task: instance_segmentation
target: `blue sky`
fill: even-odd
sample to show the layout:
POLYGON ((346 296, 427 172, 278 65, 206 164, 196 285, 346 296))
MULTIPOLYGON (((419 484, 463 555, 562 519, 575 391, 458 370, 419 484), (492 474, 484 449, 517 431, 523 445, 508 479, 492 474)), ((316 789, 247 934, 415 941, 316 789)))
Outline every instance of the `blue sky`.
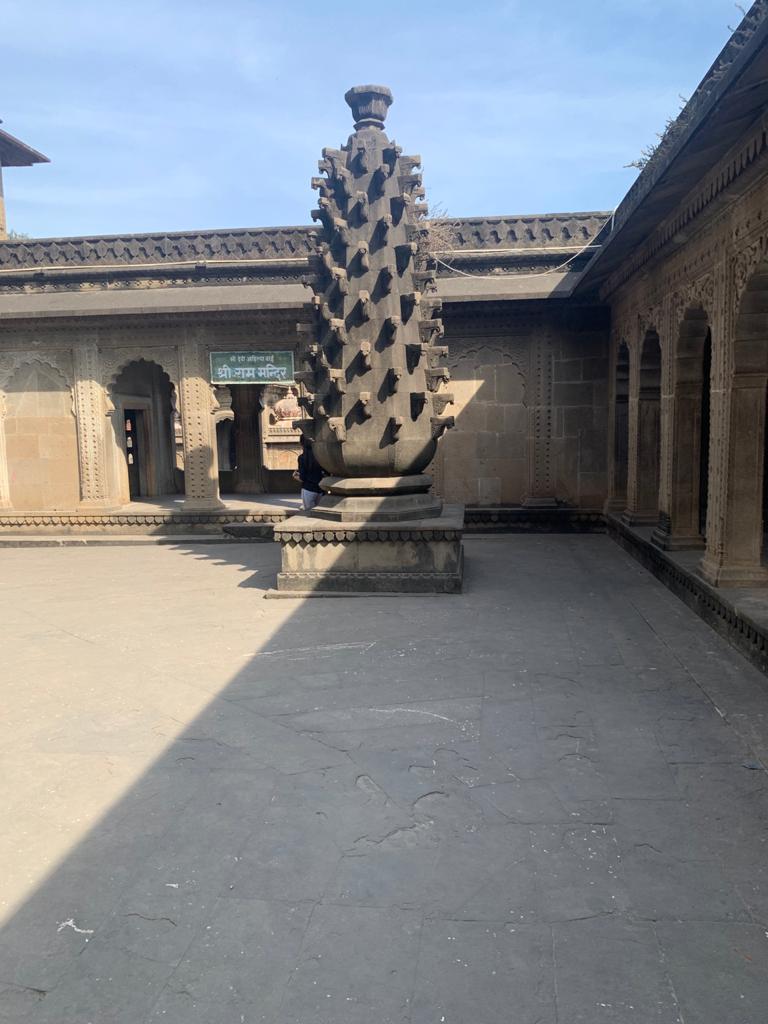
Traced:
POLYGON ((389 85, 395 96, 387 131, 409 152, 422 153, 428 198, 452 216, 511 214, 614 208, 637 174, 623 165, 636 158, 695 88, 742 16, 732 0, 395 0, 282 0, 131 0, 130 4, 109 0, 3 0, 0 111, 5 129, 50 156, 52 164, 5 171, 9 227, 38 236, 308 223, 314 196, 308 184, 323 146, 342 143, 352 128, 343 94, 353 83, 378 82, 389 85))

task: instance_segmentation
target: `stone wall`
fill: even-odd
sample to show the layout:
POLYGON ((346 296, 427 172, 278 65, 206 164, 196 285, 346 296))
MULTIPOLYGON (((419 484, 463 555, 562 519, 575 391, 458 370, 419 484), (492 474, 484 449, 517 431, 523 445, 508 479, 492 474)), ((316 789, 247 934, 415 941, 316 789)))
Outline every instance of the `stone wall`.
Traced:
POLYGON ((599 310, 549 310, 542 307, 518 311, 511 303, 505 308, 444 310, 454 406, 457 427, 442 439, 434 468, 436 488, 446 500, 475 505, 563 503, 583 509, 601 508, 606 496, 607 464, 605 443, 608 412, 608 337, 606 312, 599 310))
MULTIPOLYGON (((547 307, 545 303, 475 303, 467 306, 447 305, 444 316, 455 404, 445 409, 456 416, 456 429, 442 438, 433 470, 436 489, 447 501, 484 506, 559 503, 588 510, 602 507, 606 494, 607 377, 607 334, 604 315, 596 311, 547 307)), ((65 497, 70 509, 80 503, 119 507, 129 500, 120 426, 123 394, 143 395, 146 374, 131 384, 140 360, 174 390, 183 419, 184 401, 201 404, 201 416, 188 434, 187 448, 213 421, 213 391, 207 386, 183 387, 191 362, 180 357, 194 341, 196 371, 204 368, 209 350, 296 348, 296 314, 290 310, 270 314, 196 319, 193 329, 186 322, 146 318, 95 325, 72 322, 42 327, 5 326, 0 332, 0 372, 33 348, 60 379, 59 401, 69 402, 66 424, 60 421, 56 468, 47 478, 60 481, 64 489, 58 496, 42 492, 10 497, 10 508, 43 510, 60 508, 65 497)), ((170 459, 167 407, 154 428, 165 455, 157 460, 158 494, 176 491, 166 462, 170 459)), ((7 464, 18 480, 16 425, 5 413, 7 464)), ((192 478, 203 492, 194 500, 209 503, 218 499, 209 488, 208 462, 192 478)), ((23 473, 41 476, 28 465, 23 473)))
POLYGON ((79 486, 76 426, 72 403, 72 395, 66 381, 54 367, 35 361, 20 366, 6 385, 5 410, 5 431, 10 500, 13 507, 20 510, 48 509, 69 511, 77 506, 79 499, 79 486))

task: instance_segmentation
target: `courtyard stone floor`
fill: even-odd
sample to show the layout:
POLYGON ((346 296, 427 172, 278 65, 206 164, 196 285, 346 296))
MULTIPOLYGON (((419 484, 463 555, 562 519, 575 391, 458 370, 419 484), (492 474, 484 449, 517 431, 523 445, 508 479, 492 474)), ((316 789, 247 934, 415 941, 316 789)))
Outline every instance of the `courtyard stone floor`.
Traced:
POLYGON ((506 536, 466 540, 467 586, 463 596, 265 601, 280 559, 273 544, 0 551, 0 649, 2 653, 0 900, 0 1021, 51 1024, 648 1024, 766 1024, 768 1013, 768 681, 605 536, 506 536))

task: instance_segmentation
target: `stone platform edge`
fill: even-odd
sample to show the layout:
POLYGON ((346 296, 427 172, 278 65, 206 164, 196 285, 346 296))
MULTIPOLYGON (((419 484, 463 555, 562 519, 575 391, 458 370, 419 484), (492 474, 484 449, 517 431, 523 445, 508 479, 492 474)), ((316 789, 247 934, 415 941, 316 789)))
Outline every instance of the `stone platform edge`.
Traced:
POLYGON ((45 512, 0 513, 0 545, 7 539, 42 538, 49 534, 87 537, 96 534, 154 535, 197 534, 201 536, 219 534, 228 526, 237 525, 277 524, 296 514, 294 510, 226 510, 206 512, 195 511, 103 512, 98 511, 49 513, 45 512))
MULTIPOLYGON (((310 515, 298 516, 274 528, 274 537, 281 547, 281 570, 278 574, 276 590, 281 596, 318 597, 339 593, 360 597, 391 593, 410 594, 457 594, 461 592, 463 580, 463 506, 446 505, 439 516, 421 519, 394 521, 333 522, 310 515)), ((264 595, 269 598, 276 596, 273 590, 264 595)))
POLYGON ((675 553, 662 550, 656 546, 637 529, 628 525, 610 513, 605 518, 608 535, 702 619, 764 673, 768 676, 768 590, 758 591, 765 596, 765 621, 759 621, 742 606, 743 597, 740 591, 714 588, 695 572, 680 564, 675 553))
MULTIPOLYGON (((275 526, 294 516, 301 514, 300 510, 272 508, 245 510, 226 510, 211 512, 172 510, 154 510, 145 512, 96 510, 59 512, 30 512, 0 511, 0 547, 12 540, 15 546, 25 538, 66 537, 84 537, 106 534, 117 543, 120 535, 172 536, 177 534, 207 536, 224 533, 238 539, 248 540, 248 526, 275 526)), ((601 510, 581 510, 564 507, 553 509, 529 509, 511 506, 471 506, 465 508, 464 533, 469 534, 488 531, 516 533, 550 532, 555 533, 575 533, 606 532, 605 519, 601 510)))

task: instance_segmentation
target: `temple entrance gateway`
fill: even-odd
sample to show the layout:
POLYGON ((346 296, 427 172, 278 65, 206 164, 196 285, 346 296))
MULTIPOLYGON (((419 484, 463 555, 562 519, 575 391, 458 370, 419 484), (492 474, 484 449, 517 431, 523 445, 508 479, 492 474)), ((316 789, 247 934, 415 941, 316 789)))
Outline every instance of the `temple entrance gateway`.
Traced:
POLYGON ((298 400, 298 388, 294 379, 294 356, 292 350, 246 349, 237 351, 213 351, 209 353, 210 377, 216 399, 215 420, 220 492, 233 494, 292 493, 298 489, 292 477, 300 451, 300 431, 293 425, 302 415, 298 400))

